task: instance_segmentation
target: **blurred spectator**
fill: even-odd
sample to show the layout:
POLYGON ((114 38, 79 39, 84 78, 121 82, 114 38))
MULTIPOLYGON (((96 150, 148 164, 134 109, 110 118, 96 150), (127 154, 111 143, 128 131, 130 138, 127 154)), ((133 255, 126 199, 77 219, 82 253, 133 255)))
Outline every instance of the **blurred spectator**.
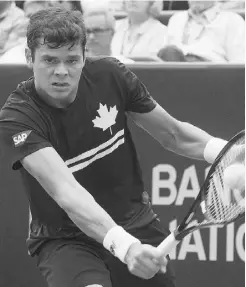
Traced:
POLYGON ((82 10, 81 2, 79 1, 61 0, 63 1, 57 0, 52 0, 50 1, 49 1, 51 6, 60 6, 65 8, 69 10, 71 9, 72 10, 78 10, 83 13, 83 8, 82 10))
MULTIPOLYGON (((26 64, 25 52, 26 44, 26 28, 25 30, 25 36, 21 42, 17 45, 14 47, 5 52, 0 59, 0 64, 26 64)), ((23 7, 24 13, 28 20, 33 13, 34 13, 42 9, 44 9, 50 6, 50 1, 43 1, 27 0, 23 3, 23 7)))
POLYGON ((113 13, 122 12, 123 10, 123 0, 109 0, 109 9, 113 11, 113 13))
MULTIPOLYGON (((85 10, 84 19, 85 24, 87 31, 87 35, 86 56, 111 56, 111 41, 114 33, 115 23, 115 19, 113 13, 105 7, 94 7, 94 9, 90 8, 85 10)), ((123 57, 116 57, 123 62, 133 62, 123 57)))
POLYGON ((25 65, 26 63, 25 50, 26 46, 26 42, 23 42, 23 43, 10 49, 1 56, 3 57, 0 57, 0 64, 20 64, 25 65))
POLYGON ((81 7, 82 5, 84 12, 89 11, 93 9, 97 10, 98 9, 109 9, 110 5, 110 0, 83 0, 79 1, 81 2, 81 7))
POLYGON ((227 1, 229 0, 221 1, 223 0, 220 1, 222 5, 221 4, 221 9, 228 10, 232 10, 245 9, 245 1, 243 0, 238 1, 234 0, 231 0, 227 1))
POLYGON ((17 7, 16 6, 14 1, 0 1, 0 58, 9 50, 14 47, 24 42, 25 40, 26 31, 28 20, 25 16, 23 10, 17 7))
POLYGON ((187 61, 201 61, 224 62, 244 62, 245 38, 245 23, 242 17, 235 12, 227 11, 222 11, 219 1, 189 1, 190 9, 187 11, 177 12, 170 18, 168 26, 168 45, 176 45, 183 53, 187 61))
POLYGON ((88 56, 111 55, 111 50, 110 46, 112 38, 114 33, 115 21, 113 14, 106 8, 99 8, 91 9, 85 12, 84 16, 84 20, 87 31, 87 43, 86 48, 88 56))
POLYGON ((26 17, 30 18, 31 15, 36 12, 42 9, 48 8, 50 5, 49 1, 40 1, 30 0, 26 0, 23 4, 23 9, 26 17))
POLYGON ((121 12, 123 11, 123 0, 81 0, 81 4, 84 10, 88 9, 92 9, 92 8, 96 9, 101 8, 106 8, 110 10, 114 13, 121 12))
POLYGON ((114 56, 122 55, 127 58, 144 56, 145 57, 151 57, 156 56, 158 51, 166 44, 167 36, 167 27, 160 22, 160 21, 156 19, 160 14, 162 10, 162 1, 151 1, 125 0, 123 3, 127 16, 126 18, 118 20, 116 23, 116 27, 114 37, 113 36, 111 47, 113 57, 114 56))

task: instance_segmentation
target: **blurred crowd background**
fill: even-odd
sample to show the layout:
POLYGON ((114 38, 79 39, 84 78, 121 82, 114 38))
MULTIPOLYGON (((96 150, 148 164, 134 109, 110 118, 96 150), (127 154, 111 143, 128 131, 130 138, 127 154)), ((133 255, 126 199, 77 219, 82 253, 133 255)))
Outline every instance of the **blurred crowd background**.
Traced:
POLYGON ((99 55, 113 56, 125 63, 133 63, 137 61, 162 62, 202 62, 225 63, 229 62, 244 63, 245 55, 245 4, 244 0, 236 1, 184 1, 116 0, 92 0, 70 1, 40 1, 28 0, 24 1, 0 1, 0 64, 8 63, 25 64, 26 31, 29 19, 33 13, 44 8, 54 6, 61 6, 82 11, 87 31, 87 43, 86 52, 88 56, 99 55))

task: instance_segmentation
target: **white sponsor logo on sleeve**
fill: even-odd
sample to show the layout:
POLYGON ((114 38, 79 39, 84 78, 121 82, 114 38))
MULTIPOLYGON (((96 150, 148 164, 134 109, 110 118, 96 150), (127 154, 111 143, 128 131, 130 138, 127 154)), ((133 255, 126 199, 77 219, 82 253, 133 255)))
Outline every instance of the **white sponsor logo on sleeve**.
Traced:
POLYGON ((25 131, 17 134, 12 137, 15 147, 17 147, 23 144, 24 144, 24 143, 29 135, 30 135, 31 131, 32 130, 27 130, 29 131, 25 131))

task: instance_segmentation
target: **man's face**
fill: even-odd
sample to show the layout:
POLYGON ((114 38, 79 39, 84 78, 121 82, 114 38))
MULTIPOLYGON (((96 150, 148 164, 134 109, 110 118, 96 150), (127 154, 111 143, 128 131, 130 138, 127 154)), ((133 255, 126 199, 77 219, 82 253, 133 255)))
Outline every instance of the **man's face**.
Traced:
POLYGON ((128 13, 141 14, 146 14, 148 11, 150 5, 150 1, 148 0, 126 0, 125 2, 125 6, 126 10, 128 13))
POLYGON ((87 41, 88 55, 110 55, 111 53, 110 49, 110 45, 113 35, 113 27, 109 28, 106 22, 105 16, 104 14, 100 14, 98 15, 88 15, 84 17, 84 20, 87 31, 87 41))
POLYGON ((50 104, 57 107, 64 107, 73 101, 76 95, 79 82, 84 63, 82 48, 80 44, 76 44, 70 49, 71 45, 64 46, 53 50, 46 45, 39 45, 41 46, 35 50, 35 58, 32 65, 35 81, 35 86, 41 98, 50 104))
POLYGON ((214 5, 216 1, 197 1, 189 0, 188 3, 189 1, 189 6, 194 13, 200 13, 206 10, 214 5))
POLYGON ((64 8, 70 10, 74 9, 73 8, 73 7, 72 3, 68 0, 60 0, 62 1, 56 0, 52 0, 50 3, 51 6, 55 6, 64 8))
POLYGON ((34 3, 30 2, 24 6, 24 12, 26 17, 30 18, 31 15, 38 11, 46 8, 50 6, 48 6, 48 3, 44 2, 42 4, 40 3, 33 2, 34 3))

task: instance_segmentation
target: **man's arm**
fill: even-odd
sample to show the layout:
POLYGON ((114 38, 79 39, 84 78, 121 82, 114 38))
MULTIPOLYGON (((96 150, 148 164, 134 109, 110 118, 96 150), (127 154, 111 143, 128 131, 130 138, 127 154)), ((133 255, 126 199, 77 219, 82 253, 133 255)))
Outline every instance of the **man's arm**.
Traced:
POLYGON ((179 121, 166 112, 161 106, 157 104, 157 105, 151 112, 147 113, 137 113, 129 112, 130 116, 137 125, 141 127, 145 130, 151 135, 163 146, 167 149, 173 152, 187 157, 196 159, 200 160, 204 160, 204 155, 205 149, 208 145, 206 144, 213 142, 213 146, 209 145, 208 152, 210 157, 210 154, 212 158, 213 159, 208 161, 211 162, 215 158, 226 142, 222 140, 217 139, 215 144, 214 138, 210 135, 204 131, 193 125, 188 123, 179 121), (211 154, 214 151, 215 152, 212 156, 211 154))
POLYGON ((97 203, 89 192, 78 183, 64 162, 55 150, 51 147, 46 147, 35 152, 25 157, 21 161, 23 166, 41 185, 46 191, 68 215, 75 224, 86 234, 104 245, 104 247, 110 251, 123 262, 127 264, 129 271, 133 274, 142 278, 147 279, 151 278, 158 272, 160 268, 166 268, 167 260, 161 256, 161 252, 154 247, 147 245, 140 244, 140 241, 125 231, 122 227, 118 226, 105 210, 97 203))
POLYGON ((102 243, 105 236, 109 229, 117 225, 112 219, 97 203, 91 194, 78 183, 62 159, 52 147, 46 147, 48 148, 41 149, 25 157, 22 161, 23 166, 40 184, 46 191, 57 203, 60 207, 66 211, 68 215, 75 224, 89 236, 102 243))

